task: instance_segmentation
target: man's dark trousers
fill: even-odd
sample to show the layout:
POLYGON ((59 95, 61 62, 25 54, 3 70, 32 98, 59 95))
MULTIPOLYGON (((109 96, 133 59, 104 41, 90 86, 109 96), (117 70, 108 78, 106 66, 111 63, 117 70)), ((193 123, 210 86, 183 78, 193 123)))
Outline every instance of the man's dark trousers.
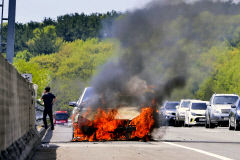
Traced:
POLYGON ((44 110, 43 115, 43 120, 45 128, 46 130, 48 127, 46 118, 48 114, 48 116, 49 116, 51 124, 51 128, 53 131, 54 127, 53 120, 53 115, 52 110, 44 110))

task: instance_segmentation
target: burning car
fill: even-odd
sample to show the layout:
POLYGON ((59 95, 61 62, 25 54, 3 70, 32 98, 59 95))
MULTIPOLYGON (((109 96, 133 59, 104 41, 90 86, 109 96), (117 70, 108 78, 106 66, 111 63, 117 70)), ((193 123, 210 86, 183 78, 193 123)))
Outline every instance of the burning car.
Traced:
MULTIPOLYGON (((119 103, 114 107, 110 107, 105 103, 104 95, 100 95, 96 93, 94 87, 88 87, 84 89, 82 94, 77 102, 70 102, 69 105, 74 107, 72 115, 73 129, 73 141, 98 141, 121 140, 149 140, 151 137, 150 133, 153 129, 155 121, 154 120, 154 108, 150 106, 144 107, 135 106, 131 106, 125 103, 119 103)), ((129 96, 119 96, 120 100, 121 98, 125 99, 129 96)))

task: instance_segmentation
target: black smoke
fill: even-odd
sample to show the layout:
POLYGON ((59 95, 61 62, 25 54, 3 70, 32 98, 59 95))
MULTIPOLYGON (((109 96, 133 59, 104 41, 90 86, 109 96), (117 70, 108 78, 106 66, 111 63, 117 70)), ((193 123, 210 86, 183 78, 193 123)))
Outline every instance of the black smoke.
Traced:
POLYGON ((213 15, 234 15, 240 13, 240 6, 230 1, 225 2, 219 1, 213 1, 207 0, 192 2, 193 1, 170 0, 155 0, 143 8, 128 12, 116 20, 112 28, 110 35, 119 40, 121 47, 118 58, 110 61, 103 65, 99 73, 92 80, 91 85, 96 89, 99 94, 104 94, 107 102, 113 106, 119 103, 120 96, 129 95, 127 101, 137 104, 150 103, 149 101, 155 98, 159 104, 163 99, 170 95, 175 88, 184 87, 189 75, 189 61, 188 57, 190 52, 196 52, 199 48, 189 51, 185 47, 194 42, 200 46, 212 46, 216 40, 222 41, 227 33, 214 34, 214 20, 206 21, 207 17, 203 20, 198 17, 203 13, 210 13, 213 15))

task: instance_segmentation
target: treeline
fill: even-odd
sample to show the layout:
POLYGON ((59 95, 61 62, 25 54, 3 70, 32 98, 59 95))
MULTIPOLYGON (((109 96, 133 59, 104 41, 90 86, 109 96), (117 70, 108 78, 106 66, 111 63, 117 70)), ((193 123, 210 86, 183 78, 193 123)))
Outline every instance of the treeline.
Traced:
MULTIPOLYGON (((67 14, 59 17, 55 20, 50 18, 46 18, 41 22, 31 22, 24 24, 20 23, 16 23, 15 32, 15 49, 16 53, 23 50, 32 50, 31 45, 28 44, 35 39, 36 33, 41 37, 42 41, 46 41, 43 39, 48 37, 54 40, 55 36, 60 38, 64 41, 70 42, 79 39, 85 40, 89 38, 101 38, 108 35, 102 35, 101 30, 104 26, 111 26, 114 19, 121 14, 115 11, 104 13, 95 13, 88 15, 83 13, 81 14, 76 13, 74 14, 67 14), (52 26, 50 31, 45 27, 52 26), (41 34, 47 33, 45 32, 49 33, 45 37, 41 34)), ((6 42, 7 32, 7 25, 4 25, 3 32, 3 42, 6 42)), ((43 50, 37 51, 48 54, 50 52, 55 52, 59 47, 53 49, 43 50)), ((7 46, 3 46, 4 52, 7 46)))

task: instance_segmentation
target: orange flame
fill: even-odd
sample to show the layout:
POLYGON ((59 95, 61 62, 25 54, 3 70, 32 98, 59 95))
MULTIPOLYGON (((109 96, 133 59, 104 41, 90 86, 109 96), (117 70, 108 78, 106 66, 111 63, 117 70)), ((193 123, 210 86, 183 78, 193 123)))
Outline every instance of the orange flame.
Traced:
POLYGON ((119 140, 142 139, 148 140, 148 137, 154 125, 153 108, 149 107, 142 109, 140 115, 136 117, 132 120, 124 119, 115 119, 118 114, 118 110, 114 109, 107 111, 106 111, 102 109, 98 109, 97 112, 94 117, 94 120, 91 121, 85 118, 91 111, 90 110, 84 115, 80 117, 79 116, 78 122, 80 123, 73 123, 74 132, 74 136, 73 141, 102 141, 119 140))

